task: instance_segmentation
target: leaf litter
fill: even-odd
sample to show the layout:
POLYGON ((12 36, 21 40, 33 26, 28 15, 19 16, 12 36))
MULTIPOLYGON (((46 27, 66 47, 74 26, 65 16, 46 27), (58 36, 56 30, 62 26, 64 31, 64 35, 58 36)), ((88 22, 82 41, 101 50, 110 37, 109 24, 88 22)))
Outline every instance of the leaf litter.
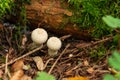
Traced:
MULTIPOLYGON (((26 76, 27 79, 25 80, 31 80, 36 77, 38 71, 44 70, 46 72, 53 75, 56 79, 57 80, 65 80, 63 79, 70 80, 102 80, 104 74, 109 73, 110 73, 109 68, 108 70, 109 66, 107 64, 107 58, 110 53, 111 55, 110 48, 107 50, 105 55, 103 55, 103 57, 99 59, 99 57, 98 56, 94 57, 92 57, 91 58, 90 53, 91 48, 92 50, 97 49, 94 47, 98 46, 98 48, 100 44, 104 44, 112 41, 113 37, 107 37, 97 41, 87 42, 89 41, 84 41, 70 37, 70 35, 60 36, 63 42, 63 44, 62 48, 59 52, 58 55, 52 58, 47 54, 47 48, 45 45, 43 48, 33 49, 35 50, 30 50, 27 48, 31 42, 31 40, 29 37, 30 33, 29 35, 22 34, 20 35, 24 37, 21 39, 22 43, 23 44, 19 44, 19 41, 14 40, 13 36, 15 31, 8 29, 8 27, 1 27, 3 28, 0 32, 0 53, 1 57, 0 62, 0 76, 3 80, 5 78, 1 75, 4 75, 5 65, 9 67, 10 69, 10 76, 11 74, 10 80, 22 80, 22 76, 26 76), (5 63, 7 52, 4 50, 8 50, 8 52, 10 48, 13 49, 11 53, 11 54, 8 55, 8 61, 9 62, 5 63), (24 64, 25 65, 27 64, 31 65, 29 66, 31 67, 25 70, 23 68, 24 64), (7 35, 11 32, 11 36, 7 35), (19 45, 25 46, 21 48, 19 45), (70 43, 69 47, 66 46, 70 43), (22 54, 19 54, 20 53, 22 54), (71 55, 73 56, 70 56, 71 55), (27 74, 28 73, 30 74, 27 74)), ((50 33, 51 36, 54 36, 52 35, 54 34, 50 33)))

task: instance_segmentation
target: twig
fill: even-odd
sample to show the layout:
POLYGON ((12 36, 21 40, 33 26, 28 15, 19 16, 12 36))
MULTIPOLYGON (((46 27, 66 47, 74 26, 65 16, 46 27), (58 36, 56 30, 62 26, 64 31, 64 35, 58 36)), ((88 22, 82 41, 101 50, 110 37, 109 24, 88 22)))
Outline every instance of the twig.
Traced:
POLYGON ((7 74, 7 70, 8 66, 7 67, 8 58, 8 54, 6 55, 5 66, 5 74, 7 74))
POLYGON ((8 54, 6 55, 5 66, 5 72, 4 79, 7 80, 7 76, 8 68, 7 61, 8 63, 8 54))
POLYGON ((87 44, 83 46, 79 46, 78 44, 77 48, 84 48, 88 47, 99 44, 105 42, 109 40, 112 40, 113 38, 113 36, 106 38, 95 42, 87 43, 87 44))
POLYGON ((52 66, 49 71, 48 74, 51 74, 52 71, 55 66, 56 65, 58 61, 62 56, 70 45, 69 43, 65 48, 57 59, 52 66))
POLYGON ((25 57, 43 48, 41 47, 43 46, 39 47, 25 54, 24 55, 17 58, 13 60, 12 60, 9 62, 0 66, 0 68, 2 68, 6 66, 4 65, 9 65, 25 57))
POLYGON ((44 69, 42 70, 44 70, 50 61, 54 59, 52 58, 51 58, 47 60, 44 66, 44 69))

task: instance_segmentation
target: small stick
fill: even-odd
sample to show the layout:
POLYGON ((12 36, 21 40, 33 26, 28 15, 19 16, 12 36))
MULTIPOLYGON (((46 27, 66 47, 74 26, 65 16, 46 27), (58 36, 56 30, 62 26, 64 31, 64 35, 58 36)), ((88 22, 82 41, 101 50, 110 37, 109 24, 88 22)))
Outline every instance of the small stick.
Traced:
POLYGON ((80 48, 84 48, 88 47, 99 44, 105 42, 109 40, 112 40, 113 38, 113 36, 106 38, 101 40, 89 43, 83 46, 76 45, 78 46, 75 47, 80 48))
POLYGON ((57 59, 52 66, 49 71, 48 74, 51 74, 52 71, 55 66, 56 65, 58 61, 62 56, 70 45, 69 43, 65 48, 57 59))
POLYGON ((54 59, 52 58, 51 58, 47 60, 44 66, 44 69, 42 70, 44 70, 50 61, 54 59))
POLYGON ((41 47, 43 46, 39 47, 25 54, 24 55, 17 58, 13 60, 12 60, 9 62, 0 66, 0 68, 2 68, 6 66, 4 65, 8 65, 12 64, 17 61, 33 53, 43 48, 41 47))
POLYGON ((8 54, 6 55, 5 66, 5 72, 4 79, 7 80, 7 76, 8 68, 7 64, 8 60, 8 54))

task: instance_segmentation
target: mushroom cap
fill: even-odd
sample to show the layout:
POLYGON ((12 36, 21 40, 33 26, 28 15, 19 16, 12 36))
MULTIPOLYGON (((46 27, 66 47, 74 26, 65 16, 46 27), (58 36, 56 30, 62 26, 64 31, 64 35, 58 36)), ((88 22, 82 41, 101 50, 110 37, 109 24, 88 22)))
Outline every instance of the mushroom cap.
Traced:
POLYGON ((50 37, 47 42, 47 45, 49 49, 54 50, 59 50, 61 47, 62 43, 60 39, 56 37, 50 37))
POLYGON ((41 44, 45 43, 48 38, 48 35, 46 31, 42 28, 36 28, 36 29, 32 31, 31 36, 32 41, 37 44, 41 44))

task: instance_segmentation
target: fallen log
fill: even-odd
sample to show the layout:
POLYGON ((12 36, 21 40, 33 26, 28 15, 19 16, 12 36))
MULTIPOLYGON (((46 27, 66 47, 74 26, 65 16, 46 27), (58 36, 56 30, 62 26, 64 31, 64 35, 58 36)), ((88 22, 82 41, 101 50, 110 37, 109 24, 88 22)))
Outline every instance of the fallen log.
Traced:
POLYGON ((69 34, 73 35, 75 37, 82 39, 87 40, 91 39, 90 30, 86 29, 88 30, 84 30, 78 27, 75 23, 71 23, 69 20, 69 18, 73 15, 72 11, 69 11, 68 6, 69 8, 68 3, 64 2, 66 1, 62 2, 61 1, 63 0, 31 0, 31 4, 27 4, 25 5, 26 11, 28 22, 28 24, 32 29, 38 27, 42 27, 57 34, 63 34, 61 35, 69 34))

